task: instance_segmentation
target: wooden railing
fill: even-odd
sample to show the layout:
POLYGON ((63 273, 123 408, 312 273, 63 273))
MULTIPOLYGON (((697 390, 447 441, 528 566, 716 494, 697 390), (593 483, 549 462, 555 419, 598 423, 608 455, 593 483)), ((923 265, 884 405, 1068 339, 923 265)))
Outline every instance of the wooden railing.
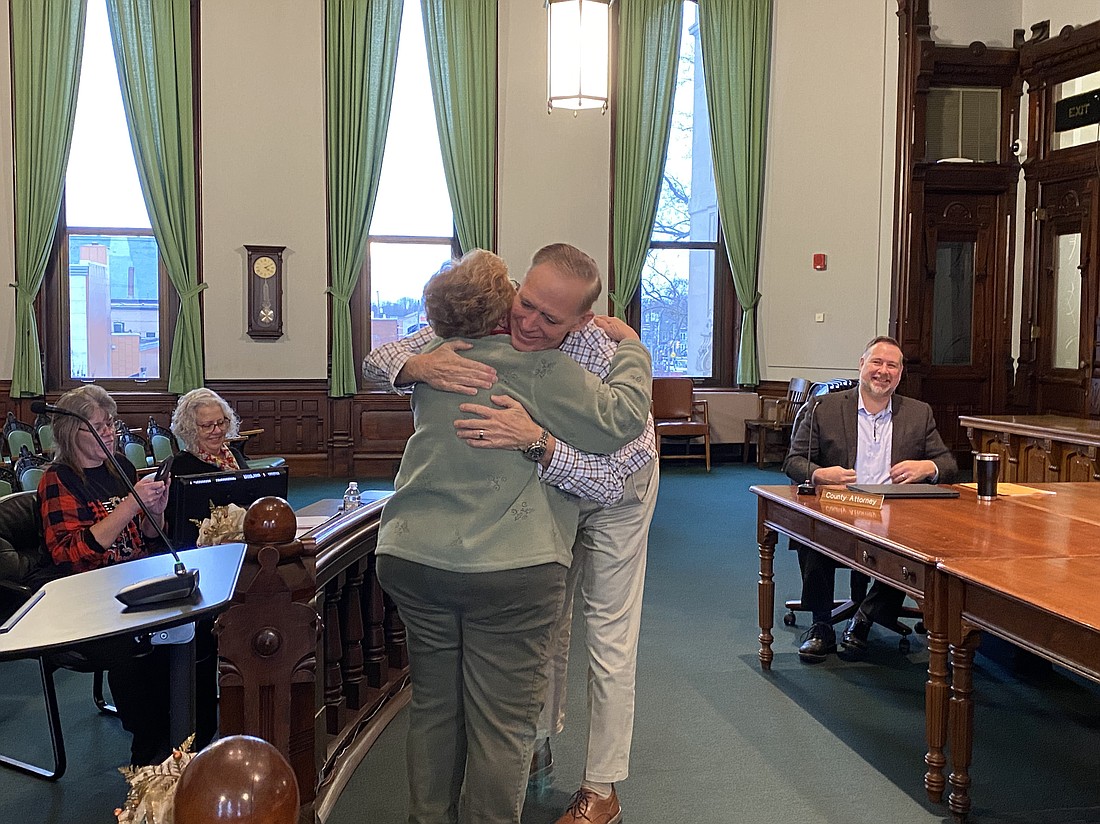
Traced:
POLYGON ((248 550, 232 606, 217 620, 220 667, 220 734, 253 734, 273 743, 288 759, 297 777, 302 805, 300 822, 324 822, 356 767, 385 726, 408 701, 408 663, 404 626, 378 584, 373 565, 382 501, 369 504, 354 512, 336 517, 294 541, 294 517, 283 501, 276 505, 260 501, 250 509, 244 529, 248 550))

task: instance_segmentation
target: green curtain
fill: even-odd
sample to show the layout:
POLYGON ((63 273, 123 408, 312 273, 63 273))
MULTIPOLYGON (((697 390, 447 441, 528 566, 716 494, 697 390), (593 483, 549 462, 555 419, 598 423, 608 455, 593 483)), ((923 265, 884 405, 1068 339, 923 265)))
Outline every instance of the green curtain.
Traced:
POLYGON ((389 121, 403 5, 402 0, 326 0, 326 93, 330 269, 332 305, 331 314, 331 364, 329 395, 336 398, 355 394, 357 387, 357 370, 353 358, 350 300, 363 264, 367 239, 377 193, 389 121))
POLYGON ((495 249, 495 201, 497 21, 497 0, 422 0, 425 36, 434 104, 445 173, 460 246, 464 252, 474 248, 495 249))
POLYGON ((192 41, 190 0, 107 0, 107 9, 128 128, 134 151, 138 176, 159 250, 169 277, 180 298, 180 309, 175 329, 168 382, 168 390, 179 395, 202 385, 204 376, 199 293, 207 286, 198 282, 196 174, 192 93, 192 41))
POLYGON ((772 5, 771 0, 739 0, 735 2, 707 2, 699 2, 699 27, 706 81, 706 93, 711 122, 712 150, 720 220, 728 251, 735 290, 743 312, 737 367, 737 383, 744 385, 759 384, 755 312, 761 294, 755 289, 761 229, 772 5))
POLYGON ((82 53, 86 6, 84 0, 11 0, 10 9, 13 74, 13 148, 15 171, 15 343, 11 398, 44 395, 41 355, 33 304, 43 281, 58 221, 71 142, 82 53))
POLYGON ((610 294, 616 316, 622 319, 638 288, 652 230, 661 185, 668 142, 682 24, 682 0, 631 0, 619 4, 618 39, 617 102, 613 196, 612 248, 616 288, 610 294))

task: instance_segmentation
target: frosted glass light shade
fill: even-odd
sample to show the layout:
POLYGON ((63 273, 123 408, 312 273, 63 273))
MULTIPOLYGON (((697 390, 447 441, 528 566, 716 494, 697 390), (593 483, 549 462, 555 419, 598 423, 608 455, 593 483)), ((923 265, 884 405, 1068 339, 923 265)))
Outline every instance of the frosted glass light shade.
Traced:
POLYGON ((581 109, 599 108, 606 109, 608 100, 609 76, 609 42, 610 0, 548 0, 548 108, 581 109))

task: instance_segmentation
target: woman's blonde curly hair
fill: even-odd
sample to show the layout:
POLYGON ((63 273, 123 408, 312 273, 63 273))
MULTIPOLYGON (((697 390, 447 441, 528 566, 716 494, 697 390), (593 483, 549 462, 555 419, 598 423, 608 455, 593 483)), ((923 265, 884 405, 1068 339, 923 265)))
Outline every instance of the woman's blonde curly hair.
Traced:
POLYGON ((424 304, 429 323, 436 334, 442 338, 459 337, 479 338, 489 334, 506 320, 515 296, 515 288, 509 279, 507 266, 503 259, 489 251, 476 249, 466 254, 452 265, 435 274, 426 284, 424 292, 424 304))

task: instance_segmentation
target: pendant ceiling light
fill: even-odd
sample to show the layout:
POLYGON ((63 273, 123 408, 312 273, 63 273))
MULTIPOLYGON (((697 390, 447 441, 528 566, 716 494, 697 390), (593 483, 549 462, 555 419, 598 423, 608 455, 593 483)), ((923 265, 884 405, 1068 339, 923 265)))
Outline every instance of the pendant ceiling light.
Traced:
POLYGON ((548 112, 555 107, 573 110, 599 108, 606 112, 608 102, 609 72, 610 12, 611 0, 547 0, 548 20, 548 112))

